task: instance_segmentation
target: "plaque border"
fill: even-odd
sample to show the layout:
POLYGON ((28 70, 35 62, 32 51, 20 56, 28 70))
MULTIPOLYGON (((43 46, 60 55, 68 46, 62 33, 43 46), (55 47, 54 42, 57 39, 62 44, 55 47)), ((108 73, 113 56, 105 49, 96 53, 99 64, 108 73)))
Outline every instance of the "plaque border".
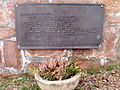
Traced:
POLYGON ((17 9, 15 9, 19 7, 17 6, 22 6, 37 5, 73 5, 88 6, 99 6, 104 9, 103 14, 104 14, 103 17, 104 15, 103 20, 103 24, 102 28, 104 29, 104 25, 105 15, 105 5, 103 4, 87 4, 73 3, 23 3, 21 4, 17 3, 19 4, 14 4, 15 12, 15 21, 16 35, 16 40, 17 48, 20 49, 88 49, 92 48, 90 49, 95 48, 101 48, 102 47, 103 35, 103 29, 102 32, 102 36, 101 34, 102 38, 101 36, 102 40, 100 41, 101 43, 97 46, 98 45, 94 46, 81 46, 77 47, 79 46, 75 47, 21 47, 19 44, 19 38, 18 40, 19 36, 18 38, 17 24, 18 26, 17 21, 17 9))

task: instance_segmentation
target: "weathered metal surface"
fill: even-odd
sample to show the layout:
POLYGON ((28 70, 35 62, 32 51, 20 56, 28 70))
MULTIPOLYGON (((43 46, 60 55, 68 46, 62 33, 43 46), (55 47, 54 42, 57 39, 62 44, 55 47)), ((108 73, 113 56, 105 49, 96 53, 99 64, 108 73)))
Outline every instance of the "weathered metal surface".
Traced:
POLYGON ((17 47, 20 49, 48 49, 67 48, 65 49, 72 48, 97 48, 101 47, 102 37, 103 30, 104 14, 104 5, 100 4, 16 4, 15 7, 16 20, 17 40, 17 47))

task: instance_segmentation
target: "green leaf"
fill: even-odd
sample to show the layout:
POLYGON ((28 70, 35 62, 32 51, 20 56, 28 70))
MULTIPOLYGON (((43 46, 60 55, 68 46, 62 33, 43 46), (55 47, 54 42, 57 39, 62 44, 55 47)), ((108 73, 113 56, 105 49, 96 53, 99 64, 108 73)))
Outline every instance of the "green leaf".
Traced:
POLYGON ((28 90, 41 90, 39 86, 38 85, 33 83, 29 88, 28 90))
POLYGON ((20 86, 20 89, 23 90, 27 90, 27 87, 25 86, 20 86))
POLYGON ((89 74, 93 75, 95 73, 95 69, 93 65, 92 67, 86 69, 86 72, 89 74))
POLYGON ((8 83, 2 83, 4 84, 0 85, 0 90, 4 90, 8 85, 8 83))

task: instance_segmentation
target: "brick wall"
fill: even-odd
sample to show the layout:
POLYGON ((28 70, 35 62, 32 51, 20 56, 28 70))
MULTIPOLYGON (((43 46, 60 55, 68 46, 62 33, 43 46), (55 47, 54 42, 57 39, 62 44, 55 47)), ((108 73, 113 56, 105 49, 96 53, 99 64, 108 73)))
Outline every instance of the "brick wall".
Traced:
POLYGON ((32 2, 36 2, 43 3, 48 1, 48 0, 0 0, 0 76, 4 76, 13 74, 17 74, 22 72, 26 72, 27 68, 33 66, 37 66, 40 62, 42 60, 46 60, 54 58, 59 59, 66 59, 68 56, 73 55, 80 57, 80 64, 84 67, 92 65, 99 65, 101 62, 101 64, 110 60, 116 60, 120 58, 120 43, 119 39, 120 35, 120 0, 49 0, 50 1, 48 2, 61 3, 96 3, 105 4, 105 11, 106 15, 105 16, 104 35, 103 39, 102 48, 98 49, 87 49, 81 50, 83 49, 73 50, 18 50, 16 47, 16 39, 15 34, 16 36, 15 24, 15 20, 14 9, 13 5, 16 3, 32 2))

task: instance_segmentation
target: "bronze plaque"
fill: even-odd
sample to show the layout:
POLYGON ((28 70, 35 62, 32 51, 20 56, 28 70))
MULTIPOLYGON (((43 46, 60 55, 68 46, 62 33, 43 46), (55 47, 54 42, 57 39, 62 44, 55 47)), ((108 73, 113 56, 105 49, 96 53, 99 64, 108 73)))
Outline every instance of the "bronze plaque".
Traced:
POLYGON ((102 37, 103 32, 104 14, 104 5, 102 4, 54 4, 50 3, 52 4, 16 4, 15 7, 16 21, 17 41, 17 47, 20 49, 66 49, 64 48, 68 49, 73 48, 73 49, 78 48, 97 48, 101 47, 102 37))

